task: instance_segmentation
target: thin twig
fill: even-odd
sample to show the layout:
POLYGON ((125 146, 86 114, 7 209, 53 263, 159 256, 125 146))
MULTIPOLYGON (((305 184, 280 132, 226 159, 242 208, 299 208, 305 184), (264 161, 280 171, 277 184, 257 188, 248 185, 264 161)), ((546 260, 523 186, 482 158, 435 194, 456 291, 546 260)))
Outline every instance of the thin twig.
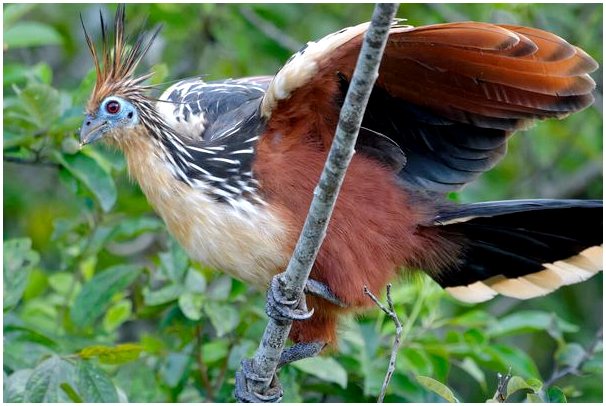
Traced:
POLYGON ((543 384, 543 388, 547 388, 553 385, 557 381, 569 375, 580 375, 584 364, 588 361, 594 356, 597 351, 599 345, 602 341, 603 335, 603 331, 601 327, 600 329, 596 334, 594 339, 590 346, 586 350, 582 357, 576 365, 572 365, 562 369, 556 367, 549 378, 543 384))
MULTIPOLYGON (((325 236, 329 220, 348 166, 353 156, 355 144, 369 97, 378 75, 378 69, 398 5, 394 4, 377 4, 368 30, 364 36, 364 40, 346 97, 341 110, 338 124, 334 139, 318 184, 315 190, 309 212, 293 254, 285 271, 279 280, 283 286, 284 300, 296 302, 300 298, 320 247, 325 236)), ((261 394, 266 393, 274 375, 283 349, 292 325, 291 321, 280 321, 270 318, 258 348, 251 362, 251 367, 260 380, 252 384, 254 392, 261 394)))
POLYGON ((397 356, 400 345, 402 333, 402 325, 395 311, 391 295, 391 284, 388 284, 386 290, 386 295, 388 307, 385 307, 371 291, 365 286, 364 289, 364 293, 369 296, 382 311, 393 320, 396 327, 396 331, 394 341, 391 352, 389 364, 380 393, 377 400, 377 403, 383 403, 386 391, 395 370, 397 356))
POLYGON ((283 48, 290 51, 295 52, 302 48, 303 44, 288 35, 269 22, 263 19, 250 8, 244 6, 239 9, 246 20, 252 25, 283 48))

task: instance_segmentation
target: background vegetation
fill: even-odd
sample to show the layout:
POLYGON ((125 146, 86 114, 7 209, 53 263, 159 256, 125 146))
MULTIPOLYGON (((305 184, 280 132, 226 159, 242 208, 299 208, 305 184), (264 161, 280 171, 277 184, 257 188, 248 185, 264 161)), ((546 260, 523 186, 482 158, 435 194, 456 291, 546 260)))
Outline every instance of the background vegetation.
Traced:
MULTIPOLYGON (((189 262, 181 249, 173 242, 137 187, 127 179, 123 157, 98 145, 79 151, 76 132, 94 79, 79 20, 80 12, 92 35, 99 35, 98 9, 112 17, 114 5, 11 5, 4 5, 4 107, 4 401, 96 401, 167 402, 232 401, 234 373, 243 357, 253 354, 266 321, 263 294, 252 291, 242 283, 189 262)), ((460 304, 441 291, 431 280, 419 278, 395 284, 393 298, 404 325, 403 342, 387 401, 440 401, 450 397, 447 390, 429 377, 448 386, 460 401, 483 401, 494 396, 498 373, 513 372, 510 390, 524 388, 509 399, 568 400, 598 402, 602 400, 602 275, 580 285, 564 288, 547 297, 526 302, 502 298, 475 307, 460 304), (551 382, 563 373, 550 391, 541 382, 551 382)), ((285 5, 135 4, 127 6, 128 24, 134 30, 149 16, 149 25, 165 24, 161 35, 144 63, 155 71, 155 84, 202 73, 207 80, 276 72, 290 54, 305 42, 370 18, 372 5, 285 5)), ((596 106, 562 121, 547 121, 513 138, 509 154, 499 167, 453 198, 466 201, 528 197, 602 198, 602 74, 601 70, 592 75, 598 83, 596 106)), ((286 366, 280 373, 287 401, 374 401, 383 380, 395 327, 382 313, 376 311, 342 322, 340 352, 286 366)), ((402 5, 399 14, 414 25, 469 19, 530 25, 558 33, 602 62, 602 4, 414 5, 402 5)))

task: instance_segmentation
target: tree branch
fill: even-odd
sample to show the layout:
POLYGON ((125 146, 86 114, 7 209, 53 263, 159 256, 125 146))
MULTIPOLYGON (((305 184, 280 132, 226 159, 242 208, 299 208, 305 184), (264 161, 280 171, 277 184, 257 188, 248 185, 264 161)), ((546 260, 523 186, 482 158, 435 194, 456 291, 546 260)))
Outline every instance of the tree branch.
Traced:
MULTIPOLYGON (((303 294, 304 287, 326 233, 327 226, 348 166, 352 158, 357 137, 368 100, 378 74, 378 70, 389 32, 398 8, 398 4, 377 4, 368 30, 365 35, 351 83, 341 110, 338 125, 332 145, 318 184, 302 231, 290 261, 280 280, 284 288, 285 299, 295 301, 303 294)), ((259 394, 265 393, 269 387, 292 325, 290 321, 281 322, 270 318, 259 346, 252 360, 252 368, 261 379, 253 384, 253 389, 259 394)))
POLYGON ((389 364, 380 393, 377 400, 377 403, 383 403, 386 391, 395 370, 396 359, 400 345, 402 333, 402 325, 395 311, 391 295, 391 284, 388 284, 386 290, 386 295, 388 307, 385 307, 377 298, 365 285, 364 289, 364 293, 370 297, 384 313, 392 319, 396 327, 396 331, 394 341, 391 352, 389 364))

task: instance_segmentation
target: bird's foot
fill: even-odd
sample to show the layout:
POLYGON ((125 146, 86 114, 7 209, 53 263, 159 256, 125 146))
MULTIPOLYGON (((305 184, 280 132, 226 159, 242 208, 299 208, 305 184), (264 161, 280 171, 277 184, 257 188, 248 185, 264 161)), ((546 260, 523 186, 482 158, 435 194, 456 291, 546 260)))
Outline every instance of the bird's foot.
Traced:
POLYGON ((236 372, 236 378, 234 394, 237 401, 241 403, 275 403, 280 402, 283 396, 283 391, 278 379, 275 374, 270 378, 263 377, 256 373, 252 365, 252 360, 248 359, 244 359, 241 363, 241 370, 236 372), (259 387, 263 388, 269 381, 269 386, 265 389, 255 389, 259 387))
MULTIPOLYGON (((272 318, 279 321, 292 320, 305 320, 311 317, 314 311, 313 309, 309 310, 306 303, 305 295, 301 295, 301 297, 295 300, 290 300, 286 299, 282 282, 281 274, 273 276, 268 293, 266 307, 266 313, 272 318)), ((326 300, 331 303, 341 307, 347 306, 324 284, 313 279, 308 279, 304 288, 304 292, 326 300)))
POLYGON ((282 274, 278 274, 273 277, 267 294, 266 311, 269 317, 277 321, 283 321, 305 320, 310 318, 313 314, 314 310, 308 310, 304 294, 300 295, 300 297, 294 300, 290 300, 286 298, 285 289, 283 283, 282 274))
MULTIPOLYGON (((236 373, 236 380, 234 394, 238 402, 245 403, 273 403, 280 402, 283 396, 283 391, 276 373, 270 378, 262 377, 254 371, 252 360, 246 359, 241 362, 241 370, 236 373), (269 386, 264 390, 255 388, 263 388, 269 381, 269 386)), ((308 343, 298 343, 284 350, 281 355, 276 369, 278 369, 287 364, 307 358, 314 357, 319 354, 326 344, 322 342, 312 342, 308 343)))

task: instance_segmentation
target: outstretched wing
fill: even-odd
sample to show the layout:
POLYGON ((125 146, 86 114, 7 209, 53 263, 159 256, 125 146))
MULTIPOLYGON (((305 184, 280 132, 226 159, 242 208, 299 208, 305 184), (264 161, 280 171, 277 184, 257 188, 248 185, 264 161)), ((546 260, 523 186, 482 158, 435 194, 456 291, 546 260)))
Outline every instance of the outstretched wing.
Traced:
MULTIPOLYGON (((471 22, 434 25, 416 28, 395 25, 391 30, 378 78, 367 108, 357 146, 357 150, 381 161, 395 170, 400 178, 410 186, 429 191, 444 192, 458 189, 495 165, 505 153, 507 139, 513 131, 527 127, 533 120, 554 117, 560 118, 591 105, 595 84, 588 74, 597 68, 597 63, 583 51, 554 35, 541 30, 522 27, 471 22)), ((362 24, 330 35, 315 43, 311 42, 291 59, 273 79, 263 100, 262 113, 268 120, 268 127, 289 134, 288 128, 308 126, 307 134, 316 134, 326 147, 330 144, 341 104, 349 83, 367 24, 362 24)))

